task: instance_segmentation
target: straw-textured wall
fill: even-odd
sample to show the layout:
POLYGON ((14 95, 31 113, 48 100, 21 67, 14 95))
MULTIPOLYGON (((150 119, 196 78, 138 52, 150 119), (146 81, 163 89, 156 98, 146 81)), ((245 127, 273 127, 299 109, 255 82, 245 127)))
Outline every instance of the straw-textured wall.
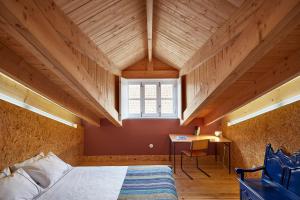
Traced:
POLYGON ((73 128, 32 112, 0 100, 0 148, 1 152, 0 157, 0 167, 1 169, 14 163, 24 160, 33 156, 42 151, 46 153, 52 151, 66 161, 72 164, 77 164, 80 158, 83 154, 83 127, 73 128))
POLYGON ((282 147, 289 153, 291 153, 300 150, 300 100, 298 102, 288 105, 240 123, 229 127, 228 128, 224 122, 223 127, 224 135, 233 141, 232 148, 232 159, 234 167, 249 167, 262 165, 264 157, 265 149, 266 144, 271 143, 274 149, 282 147))

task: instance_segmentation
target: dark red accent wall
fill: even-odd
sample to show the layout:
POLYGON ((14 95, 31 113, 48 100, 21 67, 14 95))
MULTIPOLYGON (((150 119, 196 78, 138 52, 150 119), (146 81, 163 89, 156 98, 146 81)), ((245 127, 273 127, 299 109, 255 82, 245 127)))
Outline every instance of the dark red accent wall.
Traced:
MULTIPOLYGON (((85 155, 156 155, 161 155, 168 154, 169 150, 169 142, 168 135, 171 133, 193 133, 196 125, 200 125, 200 121, 194 121, 191 125, 186 127, 180 126, 179 120, 173 119, 134 119, 130 120, 123 120, 123 127, 115 127, 106 120, 101 120, 101 127, 96 127, 85 123, 85 155), (154 148, 150 149, 148 144, 153 144, 154 148)), ((177 153, 184 148, 189 148, 188 144, 181 145, 177 145, 177 153)), ((213 132, 206 132, 202 131, 202 133, 210 134, 213 132)))

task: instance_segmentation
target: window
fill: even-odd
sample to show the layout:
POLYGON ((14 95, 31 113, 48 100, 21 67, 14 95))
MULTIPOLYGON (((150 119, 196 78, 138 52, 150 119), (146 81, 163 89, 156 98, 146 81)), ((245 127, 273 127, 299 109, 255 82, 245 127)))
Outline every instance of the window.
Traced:
POLYGON ((122 119, 129 118, 177 118, 177 98, 178 100, 177 91, 177 80, 175 79, 150 80, 146 79, 142 80, 128 80, 124 79, 122 82, 122 92, 121 96, 122 102, 121 106, 122 108, 122 119))

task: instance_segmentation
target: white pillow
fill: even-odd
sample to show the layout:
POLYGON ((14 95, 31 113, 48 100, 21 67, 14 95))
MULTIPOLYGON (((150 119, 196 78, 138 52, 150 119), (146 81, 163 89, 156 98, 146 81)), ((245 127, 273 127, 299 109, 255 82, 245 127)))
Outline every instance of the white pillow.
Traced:
POLYGON ((12 173, 13 172, 20 168, 22 168, 22 167, 34 162, 35 161, 40 159, 44 157, 44 153, 42 152, 40 153, 39 154, 35 156, 20 163, 18 163, 14 164, 11 168, 12 173))
POLYGON ((30 200, 37 196, 42 190, 30 177, 23 169, 18 169, 18 170, 9 176, 0 179, 0 200, 21 200, 19 199, 26 200, 30 200))
POLYGON ((6 167, 8 168, 3 169, 0 173, 0 178, 3 178, 10 175, 11 173, 10 168, 6 167))
POLYGON ((70 170, 70 165, 67 164, 61 160, 56 156, 52 153, 53 154, 48 154, 48 155, 25 166, 22 167, 31 177, 37 184, 44 188, 50 187, 52 185, 59 179, 68 171, 70 170))

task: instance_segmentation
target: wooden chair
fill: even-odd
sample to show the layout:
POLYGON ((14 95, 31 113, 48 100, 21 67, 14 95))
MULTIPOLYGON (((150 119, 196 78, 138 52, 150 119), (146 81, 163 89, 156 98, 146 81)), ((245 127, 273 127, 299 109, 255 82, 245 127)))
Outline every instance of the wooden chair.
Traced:
POLYGON ((197 169, 198 169, 207 176, 210 177, 210 175, 208 174, 203 170, 199 167, 198 162, 198 157, 205 156, 207 156, 208 152, 208 150, 209 140, 199 140, 197 141, 192 141, 190 148, 190 150, 185 150, 181 151, 181 168, 184 173, 191 179, 193 179, 183 168, 183 155, 193 158, 194 157, 196 157, 196 161, 197 169))

